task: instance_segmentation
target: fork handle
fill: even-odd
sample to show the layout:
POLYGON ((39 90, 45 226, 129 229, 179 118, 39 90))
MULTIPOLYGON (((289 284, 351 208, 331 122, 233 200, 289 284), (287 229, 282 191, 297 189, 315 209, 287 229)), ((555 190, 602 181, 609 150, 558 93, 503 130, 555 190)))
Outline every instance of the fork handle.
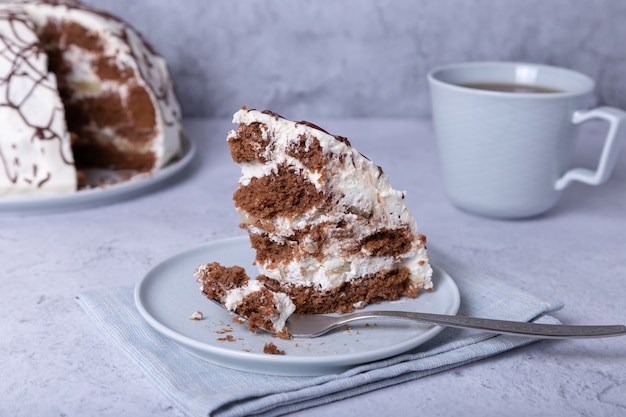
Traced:
POLYGON ((597 338, 626 335, 626 326, 622 325, 556 325, 500 320, 472 317, 397 311, 370 311, 368 312, 359 312, 347 315, 341 324, 345 324, 357 320, 380 317, 415 320, 420 322, 442 326, 467 329, 474 329, 503 334, 520 335, 538 338, 563 339, 574 338, 597 338))

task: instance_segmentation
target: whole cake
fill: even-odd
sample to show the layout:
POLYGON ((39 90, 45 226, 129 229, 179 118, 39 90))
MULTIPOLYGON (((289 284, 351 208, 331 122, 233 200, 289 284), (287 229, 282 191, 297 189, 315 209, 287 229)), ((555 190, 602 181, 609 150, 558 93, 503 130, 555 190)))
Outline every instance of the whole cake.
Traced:
POLYGON ((150 172, 167 164, 180 150, 182 136, 180 107, 166 63, 137 32, 118 18, 73 1, 13 0, 0 3, 0 134, 0 195, 71 193, 81 186, 79 179, 83 170, 93 168, 150 172))
MULTIPOLYGON (((232 197, 256 254, 255 263, 261 273, 255 280, 274 293, 286 294, 295 306, 295 311, 302 314, 347 312, 378 300, 395 300, 402 296, 416 297, 421 290, 432 288, 432 271, 427 253, 425 236, 419 233, 414 219, 404 203, 405 194, 392 188, 383 170, 358 152, 345 138, 332 135, 311 123, 290 121, 270 111, 259 111, 243 108, 234 115, 233 121, 239 127, 228 134, 228 142, 233 160, 241 167, 240 185, 232 197)), ((205 290, 219 275, 212 277, 205 275, 201 281, 205 290)), ((241 287, 237 281, 231 281, 232 287, 241 287)), ((210 293, 206 296, 224 301, 221 297, 214 297, 210 293)))

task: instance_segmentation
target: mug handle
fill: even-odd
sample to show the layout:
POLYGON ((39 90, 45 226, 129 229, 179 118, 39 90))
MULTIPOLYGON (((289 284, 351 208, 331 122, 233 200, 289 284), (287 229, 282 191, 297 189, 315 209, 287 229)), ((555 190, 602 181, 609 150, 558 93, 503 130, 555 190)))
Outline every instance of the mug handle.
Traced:
POLYGON ((587 111, 578 111, 573 114, 572 121, 575 125, 594 118, 602 119, 609 122, 609 130, 602 151, 598 165, 595 171, 583 168, 575 168, 568 171, 560 178, 555 182, 555 190, 562 190, 569 185, 570 182, 577 181, 592 185, 599 185, 605 182, 610 175, 614 167, 617 157, 622 139, 626 133, 626 112, 616 108, 604 106, 587 111))

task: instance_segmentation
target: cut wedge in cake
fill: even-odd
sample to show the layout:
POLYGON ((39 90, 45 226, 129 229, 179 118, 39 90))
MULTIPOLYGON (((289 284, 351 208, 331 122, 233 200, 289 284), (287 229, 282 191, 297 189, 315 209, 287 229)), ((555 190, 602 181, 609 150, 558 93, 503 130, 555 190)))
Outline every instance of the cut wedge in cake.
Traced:
POLYGON ((239 186, 233 197, 242 222, 240 226, 247 230, 252 246, 256 252, 255 264, 261 273, 257 279, 272 291, 287 294, 296 307, 296 312, 304 314, 338 312, 347 312, 376 301, 397 299, 402 296, 415 297, 420 291, 432 288, 432 272, 427 253, 425 236, 419 233, 414 219, 404 203, 405 194, 392 188, 383 170, 358 152, 346 138, 332 135, 311 123, 290 121, 270 111, 259 111, 243 108, 234 115, 233 122, 239 126, 228 134, 228 142, 233 160, 241 167, 239 186))

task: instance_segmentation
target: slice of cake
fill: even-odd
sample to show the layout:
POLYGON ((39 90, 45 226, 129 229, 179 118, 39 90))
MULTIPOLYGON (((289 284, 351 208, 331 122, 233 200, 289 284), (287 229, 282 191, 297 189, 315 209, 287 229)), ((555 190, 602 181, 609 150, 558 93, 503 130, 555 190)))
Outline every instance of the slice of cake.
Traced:
POLYGON ((179 154, 182 139, 181 111, 166 63, 135 30, 118 18, 87 6, 77 1, 16 0, 0 2, 0 120, 2 127, 0 134, 0 195, 65 193, 77 190, 77 171, 96 168, 146 173, 161 168, 179 154))
POLYGON ((347 312, 377 300, 395 300, 402 296, 415 297, 423 289, 432 289, 432 270, 428 260, 425 236, 419 233, 414 219, 404 203, 404 193, 393 189, 382 169, 360 154, 345 138, 332 135, 311 123, 290 121, 270 111, 259 111, 243 108, 234 115, 233 121, 239 127, 228 134, 228 142, 233 160, 241 167, 239 186, 233 197, 242 222, 240 226, 247 230, 252 246, 256 251, 255 263, 261 274, 257 279, 273 291, 287 294, 296 306, 296 311, 303 314, 338 312, 347 312))
POLYGON ((198 266, 193 273, 197 282, 201 283, 201 291, 209 298, 220 302, 227 309, 247 319, 248 327, 252 330, 264 329, 282 338, 289 338, 285 325, 287 318, 295 311, 295 306, 286 294, 271 291, 258 280, 250 280, 244 269, 238 266, 228 267, 223 266, 216 262, 198 266))

